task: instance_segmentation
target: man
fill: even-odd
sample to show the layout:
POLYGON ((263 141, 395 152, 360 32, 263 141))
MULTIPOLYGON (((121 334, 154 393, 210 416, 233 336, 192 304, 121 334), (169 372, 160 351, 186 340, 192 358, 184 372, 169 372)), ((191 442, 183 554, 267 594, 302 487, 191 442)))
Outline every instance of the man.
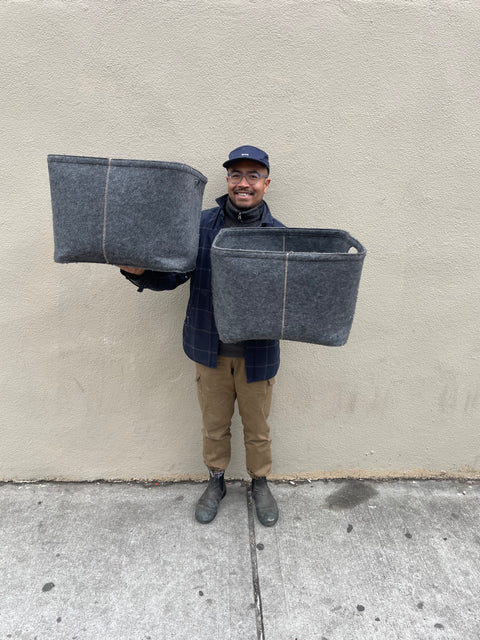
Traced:
POLYGON ((201 213, 199 249, 195 271, 187 274, 166 273, 123 267, 121 272, 141 290, 148 288, 155 290, 173 289, 190 279, 190 295, 183 332, 183 344, 186 355, 195 362, 198 397, 203 419, 203 447, 204 461, 209 471, 209 484, 197 503, 195 516, 200 523, 209 523, 215 518, 220 502, 226 494, 224 474, 230 460, 230 427, 236 399, 243 424, 247 471, 252 479, 251 490, 259 521, 266 526, 272 526, 278 521, 278 507, 266 480, 271 470, 271 440, 268 422, 274 379, 279 367, 279 342, 274 340, 259 340, 227 345, 220 341, 214 320, 211 285, 210 248, 216 235, 224 227, 282 227, 281 223, 273 218, 263 198, 270 183, 270 168, 268 155, 260 149, 250 146, 242 146, 233 150, 223 165, 227 170, 227 194, 217 199, 217 206, 201 213))

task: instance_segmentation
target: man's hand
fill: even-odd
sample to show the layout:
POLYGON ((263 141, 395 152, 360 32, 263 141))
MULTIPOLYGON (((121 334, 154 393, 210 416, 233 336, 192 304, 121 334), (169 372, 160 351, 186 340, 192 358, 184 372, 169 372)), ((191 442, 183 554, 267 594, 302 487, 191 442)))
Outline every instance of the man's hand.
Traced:
POLYGON ((120 269, 127 272, 137 276, 143 275, 145 271, 145 269, 132 267, 121 266, 120 269))

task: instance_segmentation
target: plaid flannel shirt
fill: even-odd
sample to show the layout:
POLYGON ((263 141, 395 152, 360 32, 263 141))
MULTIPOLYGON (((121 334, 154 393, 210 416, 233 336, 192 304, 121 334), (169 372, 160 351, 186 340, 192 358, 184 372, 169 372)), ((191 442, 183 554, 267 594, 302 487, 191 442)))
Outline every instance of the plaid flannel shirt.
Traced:
MULTIPOLYGON (((121 272, 138 287, 139 292, 146 288, 157 291, 173 289, 190 279, 190 295, 183 330, 183 347, 187 356, 194 361, 212 368, 217 366, 219 339, 214 317, 212 297, 210 251, 214 238, 224 226, 224 207, 228 195, 217 199, 218 206, 202 212, 200 225, 199 248, 195 270, 186 274, 147 271, 139 278, 125 272, 121 272)), ((253 382, 273 378, 277 373, 280 362, 279 340, 253 340, 244 342, 245 351, 247 382, 253 382)), ((282 223, 274 219, 266 203, 260 226, 267 227, 284 227, 282 223)))

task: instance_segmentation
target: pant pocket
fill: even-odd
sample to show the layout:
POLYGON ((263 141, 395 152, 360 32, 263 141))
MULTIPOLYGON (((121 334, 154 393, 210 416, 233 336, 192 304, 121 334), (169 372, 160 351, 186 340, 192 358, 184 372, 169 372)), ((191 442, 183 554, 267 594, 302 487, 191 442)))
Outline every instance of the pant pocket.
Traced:
POLYGON ((203 411, 205 406, 204 395, 202 389, 202 383, 201 376, 197 374, 196 378, 197 394, 199 404, 202 411, 203 411))
POLYGON ((275 378, 271 378, 266 381, 265 391, 264 414, 267 419, 270 412, 272 399, 273 389, 275 382, 275 378))

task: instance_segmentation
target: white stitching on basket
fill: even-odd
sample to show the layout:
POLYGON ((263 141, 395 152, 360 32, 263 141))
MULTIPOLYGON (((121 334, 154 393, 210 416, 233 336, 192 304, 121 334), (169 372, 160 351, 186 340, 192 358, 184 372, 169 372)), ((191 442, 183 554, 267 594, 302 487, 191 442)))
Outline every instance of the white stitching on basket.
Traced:
POLYGON ((285 316, 286 301, 287 291, 287 287, 288 265, 288 256, 294 252, 289 252, 286 254, 285 267, 284 290, 283 304, 282 319, 281 335, 280 339, 283 339, 284 332, 285 316))
POLYGON ((108 192, 109 178, 111 166, 111 158, 109 158, 105 187, 104 198, 104 219, 103 223, 102 244, 102 249, 105 260, 107 264, 110 264, 106 254, 105 245, 106 228, 107 208, 107 200, 108 192))

